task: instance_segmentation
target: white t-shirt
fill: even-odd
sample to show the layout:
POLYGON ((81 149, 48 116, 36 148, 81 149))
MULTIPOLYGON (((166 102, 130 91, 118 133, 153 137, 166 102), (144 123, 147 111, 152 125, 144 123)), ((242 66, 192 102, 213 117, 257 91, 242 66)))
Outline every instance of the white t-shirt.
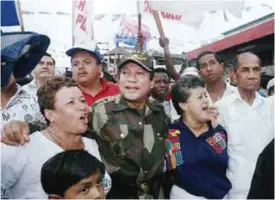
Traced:
MULTIPOLYGON (((53 142, 48 139, 40 132, 34 132, 30 137, 30 142, 23 146, 18 147, 8 146, 4 144, 1 144, 2 154, 1 161, 1 174, 2 178, 1 183, 1 192, 3 195, 3 191, 7 191, 6 194, 9 198, 16 199, 47 199, 48 197, 43 189, 40 181, 41 169, 44 163, 49 159, 58 153, 62 152, 64 150, 53 142)), ((100 160, 101 158, 99 153, 98 146, 95 140, 82 137, 85 146, 85 150, 100 160)), ((103 181, 105 188, 105 196, 110 191, 111 187, 111 179, 108 173, 106 171, 103 181)))

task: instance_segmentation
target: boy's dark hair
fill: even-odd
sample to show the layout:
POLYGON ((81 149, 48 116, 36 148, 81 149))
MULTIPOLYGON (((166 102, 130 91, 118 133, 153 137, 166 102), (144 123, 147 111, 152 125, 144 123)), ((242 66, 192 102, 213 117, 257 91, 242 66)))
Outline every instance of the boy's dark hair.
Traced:
POLYGON ((192 75, 186 75, 179 79, 172 88, 172 100, 174 107, 177 112, 178 115, 181 115, 183 111, 182 110, 179 106, 179 103, 186 103, 188 99, 190 96, 190 89, 194 89, 200 87, 205 87, 205 85, 204 81, 200 78, 196 76, 192 75))
POLYGON ((55 59, 50 55, 52 54, 50 54, 46 52, 45 52, 43 56, 46 56, 51 57, 52 61, 53 59, 54 66, 56 62, 55 63, 55 59))
POLYGON ((200 53, 197 58, 196 61, 196 66, 198 70, 200 69, 200 65, 199 62, 200 58, 201 58, 206 55, 210 55, 208 54, 213 55, 214 55, 215 59, 220 63, 222 63, 223 62, 221 58, 220 58, 218 54, 213 51, 205 51, 201 53, 200 53))
POLYGON ((101 174, 102 179, 105 173, 105 168, 103 164, 95 157, 84 150, 68 150, 60 153, 51 158, 45 163, 43 165, 41 171, 41 183, 45 193, 50 194, 54 194, 64 196, 65 192, 72 186, 76 184, 83 179, 95 174, 99 169, 101 174))
POLYGON ((158 67, 160 68, 155 68, 154 70, 154 74, 157 73, 166 73, 168 76, 170 82, 170 76, 167 70, 163 68, 158 67))

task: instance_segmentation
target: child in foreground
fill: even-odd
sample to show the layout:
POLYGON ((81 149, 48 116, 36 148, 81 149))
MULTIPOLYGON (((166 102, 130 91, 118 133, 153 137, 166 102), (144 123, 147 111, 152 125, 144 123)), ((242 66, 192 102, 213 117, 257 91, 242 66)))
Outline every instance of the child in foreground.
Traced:
POLYGON ((104 185, 102 184, 102 180, 105 172, 105 168, 103 164, 96 158, 84 150, 67 150, 69 151, 64 151, 56 155, 47 161, 43 166, 41 172, 41 180, 42 186, 49 199, 104 199, 104 185))

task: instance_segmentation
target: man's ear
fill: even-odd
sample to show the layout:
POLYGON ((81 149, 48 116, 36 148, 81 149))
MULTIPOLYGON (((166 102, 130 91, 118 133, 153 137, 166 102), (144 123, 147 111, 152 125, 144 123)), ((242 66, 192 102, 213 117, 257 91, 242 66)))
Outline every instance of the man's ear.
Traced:
POLYGON ((49 194, 48 197, 48 199, 63 199, 63 197, 59 195, 53 194, 49 194))
POLYGON ((222 68, 222 73, 224 70, 224 62, 222 62, 220 63, 222 68))
POLYGON ((150 89, 151 91, 154 87, 155 83, 155 78, 153 78, 150 83, 150 89))
POLYGON ((233 70, 231 77, 233 81, 233 82, 237 84, 236 70, 233 70))

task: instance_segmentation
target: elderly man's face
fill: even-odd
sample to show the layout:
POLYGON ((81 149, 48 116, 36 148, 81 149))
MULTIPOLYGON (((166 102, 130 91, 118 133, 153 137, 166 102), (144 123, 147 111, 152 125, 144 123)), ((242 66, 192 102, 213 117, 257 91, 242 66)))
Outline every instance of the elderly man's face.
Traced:
POLYGON ((258 57, 252 54, 246 54, 239 57, 239 65, 235 71, 234 72, 234 78, 239 88, 250 91, 255 91, 259 89, 260 85, 260 79, 261 74, 260 69, 260 61, 258 57))
POLYGON ((131 101, 138 102, 147 99, 150 91, 154 84, 153 80, 150 80, 150 73, 146 71, 141 67, 133 62, 129 62, 123 66, 120 72, 119 79, 119 86, 121 94, 128 100, 131 101))

